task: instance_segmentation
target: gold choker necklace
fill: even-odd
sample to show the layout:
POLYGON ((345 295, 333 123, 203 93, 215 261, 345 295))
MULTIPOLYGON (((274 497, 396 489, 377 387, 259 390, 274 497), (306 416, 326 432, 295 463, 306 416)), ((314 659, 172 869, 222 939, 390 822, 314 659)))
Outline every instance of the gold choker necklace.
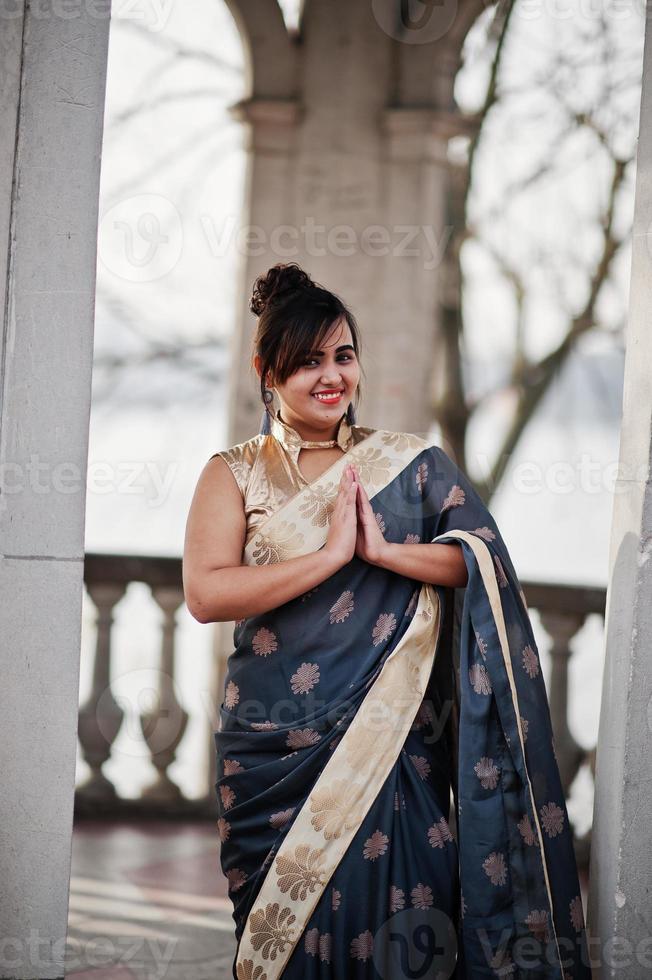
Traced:
POLYGON ((301 448, 331 448, 338 445, 336 438, 331 440, 322 441, 310 440, 298 440, 297 445, 301 448))
POLYGON ((278 408, 276 412, 271 418, 270 425, 271 434, 286 447, 297 452, 301 449, 317 448, 326 449, 338 446, 345 451, 349 449, 352 442, 351 428, 345 413, 339 421, 336 438, 328 440, 303 440, 297 431, 283 420, 280 415, 278 408))

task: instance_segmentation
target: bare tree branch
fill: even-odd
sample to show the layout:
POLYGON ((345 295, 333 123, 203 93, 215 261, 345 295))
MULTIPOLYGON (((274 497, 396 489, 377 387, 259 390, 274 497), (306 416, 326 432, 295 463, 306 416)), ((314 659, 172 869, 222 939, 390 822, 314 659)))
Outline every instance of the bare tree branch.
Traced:
MULTIPOLYGON (((112 202, 121 200, 132 193, 139 193, 146 181, 161 172, 166 167, 177 163, 186 157, 195 153, 200 146, 209 142, 217 137, 228 135, 229 131, 226 127, 220 129, 203 126, 194 130, 190 135, 186 134, 173 149, 161 155, 140 171, 112 188, 106 196, 106 202, 109 207, 112 202)), ((235 132, 235 126, 230 131, 235 132)))
MULTIPOLYGON (((503 188, 502 198, 472 224, 467 213, 474 184, 477 154, 492 110, 503 100, 523 96, 523 90, 499 84, 514 3, 506 2, 499 7, 487 33, 487 43, 494 45, 483 107, 466 119, 473 127, 465 166, 451 168, 447 223, 454 229, 444 270, 441 327, 443 336, 445 389, 433 410, 447 448, 462 463, 465 459, 466 430, 472 413, 506 387, 517 393, 516 405, 511 422, 490 473, 475 485, 487 501, 504 475, 514 449, 547 390, 580 338, 596 327, 596 309, 601 290, 610 279, 613 261, 629 235, 615 232, 616 203, 626 185, 633 155, 616 152, 614 140, 623 115, 614 100, 633 77, 631 70, 622 74, 612 86, 610 66, 618 63, 617 55, 598 33, 609 33, 605 24, 580 25, 578 29, 588 47, 579 47, 572 62, 566 50, 550 51, 549 74, 540 80, 543 90, 563 113, 567 125, 558 127, 543 156, 530 171, 503 188), (530 255, 530 260, 544 266, 560 312, 569 319, 563 340, 546 356, 534 362, 527 357, 525 345, 526 311, 529 285, 523 273, 527 263, 520 261, 517 268, 483 232, 483 227, 501 227, 507 200, 511 205, 519 195, 530 193, 545 181, 567 175, 574 161, 565 148, 568 141, 581 130, 589 131, 596 137, 596 146, 611 162, 612 172, 604 211, 598 218, 600 254, 593 268, 586 268, 579 253, 574 264, 588 277, 586 297, 580 312, 573 312, 565 298, 560 256, 530 255), (511 287, 515 305, 514 344, 512 362, 500 382, 482 393, 466 399, 462 379, 464 346, 462 245, 472 239, 490 255, 503 282, 511 287), (583 69, 596 70, 596 58, 602 59, 603 67, 591 109, 574 96, 576 87, 568 84, 583 69)), ((586 164, 585 154, 577 163, 586 164)), ((572 258, 572 242, 567 250, 572 258)))
POLYGON ((477 486, 478 492, 488 500, 503 476, 508 462, 526 426, 547 390, 579 338, 595 326, 595 306, 600 291, 608 275, 611 263, 623 241, 612 233, 615 201, 623 179, 627 162, 615 160, 607 210, 602 220, 603 234, 602 253, 591 278, 587 299, 581 311, 572 318, 568 332, 561 343, 537 364, 519 363, 515 362, 510 383, 518 392, 518 406, 511 425, 488 477, 477 486))
POLYGON ((124 125, 143 113, 151 112, 176 102, 182 102, 188 100, 197 100, 206 98, 217 100, 220 95, 224 95, 224 91, 214 87, 203 87, 178 91, 163 92, 149 99, 133 105, 114 116, 112 120, 112 128, 115 129, 124 125))
POLYGON ((242 72, 240 67, 229 62, 210 51, 190 46, 186 43, 179 43, 162 31, 151 31, 146 27, 132 20, 126 18, 122 19, 119 18, 115 21, 123 31, 128 31, 154 46, 171 54, 176 61, 183 60, 194 60, 235 76, 240 76, 242 72))
POLYGON ((445 388, 441 398, 434 406, 435 415, 441 426, 445 442, 455 458, 463 459, 466 431, 470 415, 465 399, 461 357, 462 323, 462 279, 460 253, 464 237, 470 182, 483 123, 497 99, 497 78, 508 26, 514 7, 514 0, 504 0, 496 9, 493 20, 498 36, 483 108, 473 117, 474 131, 469 144, 467 165, 456 173, 452 171, 448 207, 447 225, 453 229, 448 260, 443 270, 444 287, 443 291, 445 298, 442 304, 440 322, 443 341, 445 388))

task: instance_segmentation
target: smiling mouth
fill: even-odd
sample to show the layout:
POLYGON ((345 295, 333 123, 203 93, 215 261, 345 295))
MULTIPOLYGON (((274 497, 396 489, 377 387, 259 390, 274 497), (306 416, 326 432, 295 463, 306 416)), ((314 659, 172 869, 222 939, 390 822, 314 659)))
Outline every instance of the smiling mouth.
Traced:
POLYGON ((344 389, 340 389, 332 392, 325 392, 313 393, 312 397, 315 397, 318 401, 326 403, 336 403, 344 394, 344 389))

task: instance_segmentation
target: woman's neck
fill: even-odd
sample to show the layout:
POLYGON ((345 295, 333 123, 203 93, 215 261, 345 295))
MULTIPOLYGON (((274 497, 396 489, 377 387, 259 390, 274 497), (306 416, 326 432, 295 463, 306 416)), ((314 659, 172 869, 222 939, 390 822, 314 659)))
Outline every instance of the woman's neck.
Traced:
POLYGON ((302 440, 309 441, 328 441, 336 439, 341 419, 341 417, 333 424, 327 427, 317 428, 308 424, 302 419, 285 409, 281 407, 280 412, 281 420, 294 429, 302 440))

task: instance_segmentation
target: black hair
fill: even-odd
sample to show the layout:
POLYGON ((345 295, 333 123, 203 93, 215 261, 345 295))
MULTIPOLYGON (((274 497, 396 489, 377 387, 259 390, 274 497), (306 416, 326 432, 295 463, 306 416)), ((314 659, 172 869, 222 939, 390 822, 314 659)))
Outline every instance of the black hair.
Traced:
MULTIPOLYGON (((249 308, 259 319, 253 342, 254 352, 261 357, 260 387, 262 400, 265 405, 266 380, 269 374, 275 383, 283 384, 302 364, 307 353, 319 347, 336 323, 342 319, 348 324, 356 357, 360 357, 361 346, 359 329, 355 317, 338 295, 312 280, 309 274, 296 263, 279 263, 255 280, 249 308)), ((355 400, 357 406, 360 396, 359 385, 355 400)))

